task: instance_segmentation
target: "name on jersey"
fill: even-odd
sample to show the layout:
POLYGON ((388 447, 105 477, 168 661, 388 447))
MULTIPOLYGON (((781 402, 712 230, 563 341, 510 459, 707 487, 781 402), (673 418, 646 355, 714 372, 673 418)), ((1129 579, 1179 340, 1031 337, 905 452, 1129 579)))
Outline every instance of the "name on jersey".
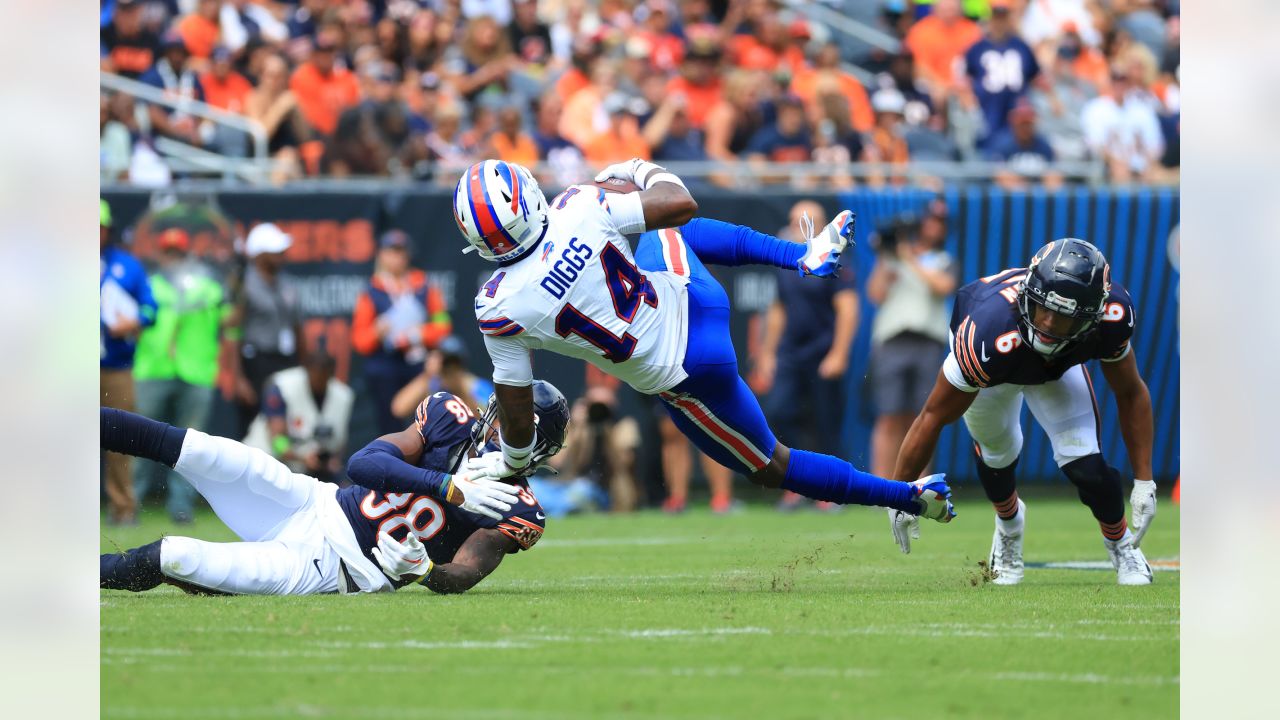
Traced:
POLYGON ((590 246, 577 238, 571 238, 568 247, 561 251, 559 258, 553 264, 539 284, 545 290, 557 299, 562 299, 570 287, 578 278, 581 271, 594 254, 590 246))

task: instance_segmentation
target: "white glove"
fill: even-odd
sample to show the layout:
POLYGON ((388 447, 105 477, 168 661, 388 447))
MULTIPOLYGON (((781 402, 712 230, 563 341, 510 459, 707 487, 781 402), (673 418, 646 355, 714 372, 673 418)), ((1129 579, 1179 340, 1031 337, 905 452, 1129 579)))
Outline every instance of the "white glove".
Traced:
POLYGON ((461 469, 474 481, 482 478, 497 479, 513 475, 515 470, 506 465, 501 451, 491 451, 475 457, 466 459, 463 464, 461 469))
POLYGON ((1138 548, 1156 514, 1157 508, 1157 503, 1155 494, 1156 488, 1154 481, 1148 480, 1135 480, 1134 486, 1130 500, 1132 512, 1132 520, 1131 524, 1134 534, 1133 547, 1138 548))
POLYGON ((483 515, 496 520, 502 520, 501 513, 509 511, 517 499, 518 487, 492 479, 488 474, 464 471, 452 476, 451 483, 445 499, 452 504, 459 506, 464 510, 483 515))
POLYGON ((377 546, 372 549, 372 554, 378 563, 388 576, 398 579, 416 579, 427 575, 434 565, 428 556, 424 547, 415 534, 410 532, 404 543, 398 542, 386 532, 379 532, 377 546))
POLYGON ((601 182, 611 178, 616 178, 635 183, 635 174, 640 164, 646 161, 639 158, 634 158, 627 161, 610 165, 595 176, 594 181, 601 182))
POLYGON ((920 530, 919 515, 891 508, 887 508, 892 532, 895 540, 904 554, 910 554, 911 539, 920 539, 920 530))

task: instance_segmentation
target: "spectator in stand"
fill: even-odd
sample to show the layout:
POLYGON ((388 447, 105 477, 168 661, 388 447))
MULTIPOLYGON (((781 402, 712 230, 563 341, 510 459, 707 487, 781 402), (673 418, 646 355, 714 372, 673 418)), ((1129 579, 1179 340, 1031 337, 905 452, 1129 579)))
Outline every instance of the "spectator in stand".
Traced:
POLYGON ((759 13, 751 23, 751 33, 734 35, 728 42, 731 63, 736 67, 747 70, 758 70, 770 73, 776 72, 781 66, 784 52, 788 49, 788 32, 775 10, 770 8, 759 13))
POLYGON ((947 232, 947 211, 944 201, 934 200, 929 205, 922 223, 898 228, 894 243, 883 237, 878 245, 876 264, 867 283, 867 298, 879 307, 872 326, 871 372, 870 376, 878 416, 873 427, 871 473, 892 473, 902 441, 931 390, 946 352, 949 334, 948 297, 954 292, 956 285, 952 258, 943 248, 947 232))
POLYGON ((559 122, 559 133, 585 151, 587 147, 597 135, 606 131, 609 126, 609 119, 603 105, 605 98, 617 92, 619 77, 619 69, 616 62, 608 59, 597 62, 591 69, 591 80, 589 84, 576 92, 567 100, 559 122))
MULTIPOLYGON (((156 304, 144 269, 135 258, 115 242, 110 208, 106 201, 100 199, 100 404, 105 407, 134 411, 135 396, 132 369, 139 332, 155 323, 156 304)), ((136 507, 131 479, 129 456, 107 452, 105 486, 108 503, 108 524, 136 524, 136 507)))
POLYGON ((131 96, 121 93, 102 96, 100 106, 100 162, 101 178, 104 183, 128 179, 131 158, 133 150, 134 138, 141 134, 136 117, 134 100, 131 96))
POLYGON ((193 57, 202 60, 209 59, 220 38, 219 16, 221 5, 220 0, 196 0, 194 11, 182 18, 175 26, 188 51, 193 57))
POLYGON ((448 392, 460 398, 468 408, 475 410, 488 403, 494 387, 490 380, 475 376, 468 368, 468 356, 463 341, 456 336, 451 335, 442 339, 437 348, 429 352, 423 371, 400 390, 391 401, 391 412, 397 418, 411 418, 420 403, 430 395, 440 391, 448 392))
MULTIPOLYGON (((902 94, 895 89, 880 89, 872 97, 872 105, 876 115, 876 125, 864 146, 863 162, 901 166, 905 166, 909 159, 909 150, 901 128, 906 103, 902 94)), ((881 185, 886 181, 883 169, 868 173, 867 182, 872 185, 881 185)), ((892 176, 889 181, 895 184, 905 184, 906 180, 905 176, 892 176)))
POLYGON ((349 70, 336 64, 337 42, 331 34, 321 33, 317 38, 309 59, 298 67, 291 76, 289 87, 296 98, 303 116, 310 125, 322 135, 332 135, 337 126, 338 119, 342 111, 358 103, 361 97, 358 80, 349 70))
MULTIPOLYGON (((936 115, 928 114, 928 105, 908 101, 905 105, 903 123, 899 126, 901 135, 907 144, 908 156, 915 162, 954 162, 961 159, 961 152, 948 130, 947 115, 941 113, 936 115), (926 114, 920 115, 921 109, 926 114)), ((926 181, 923 177, 916 182, 926 181)))
POLYGON ((935 105, 940 105, 956 88, 955 65, 966 50, 981 38, 982 32, 978 25, 960 15, 959 0, 936 0, 931 14, 915 23, 905 38, 904 44, 915 58, 918 77, 926 83, 935 105))
POLYGON ((457 90, 468 102, 490 104, 504 102, 515 86, 513 76, 520 66, 520 61, 512 50, 508 37, 495 19, 488 16, 478 16, 469 20, 464 28, 462 42, 456 49, 456 55, 445 64, 451 75, 450 80, 457 90))
POLYGON ((408 22, 407 39, 407 55, 404 61, 404 65, 424 73, 436 70, 444 54, 446 47, 439 39, 437 32, 439 21, 437 13, 429 8, 422 8, 417 11, 408 22))
POLYGON ((647 111, 643 100, 636 98, 629 98, 619 92, 607 96, 602 106, 608 117, 609 124, 608 129, 594 137, 584 148, 584 153, 590 165, 597 167, 602 167, 634 158, 651 159, 651 149, 640 131, 638 118, 647 111))
POLYGON ((328 353, 318 350, 307 353, 301 366, 289 368, 273 374, 266 383, 261 414, 255 418, 243 443, 266 452, 287 465, 293 472, 308 475, 324 482, 340 482, 345 480, 344 467, 346 444, 354 400, 352 388, 334 376, 335 361, 328 353))
POLYGON ((234 70, 231 51, 224 47, 218 47, 213 50, 211 57, 211 69, 200 76, 200 81, 203 88, 206 102, 214 107, 234 113, 245 114, 249 95, 253 88, 252 84, 242 75, 234 70))
MULTIPOLYGON (((842 388, 858 323, 858 296, 852 270, 843 268, 833 282, 815 283, 806 281, 796 273, 779 271, 777 275, 777 294, 767 313, 764 339, 755 362, 755 379, 759 390, 768 393, 764 404, 771 426, 779 429, 779 440, 792 446, 812 447, 814 451, 840 456, 840 438, 846 394, 842 388), (808 431, 811 437, 807 444, 802 443, 799 434, 808 431)), ((826 213, 816 202, 806 200, 795 203, 790 212, 790 224, 778 232, 778 237, 800 243, 826 213)), ((795 493, 785 493, 778 507, 793 510, 807 501, 795 493)), ((835 507, 830 503, 820 503, 823 510, 835 507)))
POLYGON ((654 161, 699 162, 708 160, 702 132, 691 126, 685 107, 687 100, 683 95, 668 96, 651 116, 643 130, 644 141, 654 149, 653 156, 654 161))
POLYGON ((152 104, 148 106, 148 116, 151 126, 151 133, 199 147, 205 143, 197 119, 184 111, 184 101, 202 101, 206 98, 198 76, 191 66, 189 55, 180 37, 171 31, 165 33, 161 40, 162 53, 160 59, 139 80, 163 91, 169 99, 179 101, 177 110, 152 104))
POLYGON ((425 273, 410 266, 409 236, 401 230, 390 230, 381 236, 373 277, 365 291, 357 298, 352 323, 352 345, 357 352, 365 356, 363 367, 367 384, 374 403, 378 429, 382 435, 403 429, 404 425, 392 412, 392 401, 397 392, 422 372, 428 350, 436 347, 452 330, 451 321, 442 295, 427 279, 425 273))
POLYGON ((1091 84, 1094 89, 1094 95, 1098 91, 1106 88, 1109 82, 1109 66, 1105 57, 1099 50, 1084 43, 1074 22, 1066 22, 1063 27, 1063 32, 1057 44, 1055 57, 1069 63, 1070 74, 1091 84))
POLYGON ((1051 45, 1067 23, 1073 24, 1084 43, 1094 49, 1100 45, 1102 39, 1089 8, 1090 0, 1035 0, 1027 3, 1021 19, 1020 34, 1027 43, 1037 48, 1043 44, 1051 45))
MULTIPOLYGON (((561 103, 567 103, 580 90, 591 84, 592 72, 600 55, 600 48, 598 43, 589 36, 574 36, 569 57, 569 68, 555 81, 554 90, 561 103)), ((571 7, 570 16, 573 12, 571 7)))
POLYGON ((566 186, 578 182, 589 174, 584 155, 578 147, 559 134, 558 125, 561 117, 563 104, 557 94, 547 93, 534 103, 534 109, 536 124, 532 137, 538 149, 539 157, 551 168, 549 176, 544 176, 539 179, 549 181, 551 185, 566 186))
MULTIPOLYGON (((1082 118, 1084 105, 1097 95, 1097 86, 1089 79, 1081 75, 1080 52, 1098 53, 1080 42, 1079 36, 1069 32, 1063 35, 1062 44, 1046 67, 1044 87, 1033 88, 1028 99, 1038 118, 1038 130, 1052 147, 1056 161, 1081 161, 1087 159, 1089 151, 1085 138, 1082 118)), ((1104 58, 1101 63, 1104 74, 1102 87, 1109 85, 1109 72, 1104 58)))
POLYGON ((297 6, 287 18, 286 23, 290 38, 306 38, 314 40, 319 29, 320 20, 332 0, 299 0, 297 6))
POLYGON ((281 370, 296 365, 301 335, 301 317, 297 290, 280 275, 285 252, 292 244, 292 239, 273 223, 262 223, 253 227, 245 241, 245 252, 249 260, 236 300, 235 327, 229 334, 236 345, 235 352, 231 353, 234 384, 234 400, 237 407, 239 424, 238 437, 243 437, 260 409, 264 386, 268 377, 281 370))
POLYGON ((284 59, 276 54, 271 54, 263 62, 258 85, 252 89, 245 101, 246 115, 262 124, 268 138, 268 151, 276 162, 272 180, 280 182, 286 179, 300 177, 303 173, 304 150, 312 138, 313 131, 304 118, 298 104, 297 97, 289 88, 288 66, 284 59))
POLYGON ((247 46, 278 45, 290 39, 287 25, 274 15, 273 11, 257 0, 230 0, 222 5, 219 16, 219 24, 221 32, 220 43, 235 53, 239 53, 247 46))
POLYGON ((493 106, 476 104, 472 106, 472 112, 470 120, 470 126, 461 135, 462 144, 476 153, 482 152, 488 145, 492 135, 497 129, 497 112, 493 106))
POLYGON ((866 90, 856 78, 840 69, 840 47, 832 41, 822 46, 815 57, 813 67, 798 69, 791 80, 790 91, 802 99, 815 112, 818 107, 817 98, 819 85, 827 89, 832 85, 847 101, 853 127, 860 133, 870 132, 874 124, 874 116, 866 90))
POLYGON ((110 23, 100 29, 100 67, 102 71, 119 74, 132 79, 138 79, 151 68, 155 61, 159 48, 159 37, 142 23, 142 0, 116 0, 110 23))
POLYGON ((1137 42, 1144 46, 1157 58, 1161 57, 1165 54, 1166 32, 1165 21, 1155 7, 1154 0, 1116 0, 1111 9, 1115 16, 1113 27, 1127 33, 1137 42))
POLYGON ((458 4, 463 18, 469 21, 483 17, 488 17, 494 20, 495 24, 499 26, 505 26, 511 23, 513 14, 512 7, 512 0, 461 0, 458 4))
POLYGON ((853 188, 854 180, 845 167, 863 155, 863 144, 860 134, 850 125, 849 108, 845 96, 833 85, 817 95, 818 121, 815 127, 812 159, 815 163, 832 168, 833 172, 822 180, 829 186, 838 189, 853 188))
POLYGON ((1030 183, 1041 183, 1046 189, 1054 190, 1062 186, 1063 178, 1060 173, 1048 170, 1048 166, 1055 161, 1054 151, 1045 138, 1036 131, 1036 112, 1028 103, 1022 103, 1010 110, 1009 127, 993 138, 988 146, 987 155, 990 160, 1006 163, 1006 167, 996 174, 995 181, 998 185, 1007 189, 1023 189, 1030 183))
POLYGON ((707 39, 699 39, 690 42, 684 59, 680 66, 680 73, 668 83, 668 93, 683 93, 689 102, 686 107, 691 123, 698 129, 703 128, 710 111, 721 100, 721 85, 717 69, 720 58, 720 51, 714 42, 707 39))
POLYGON ((1120 184, 1153 180, 1158 173, 1158 161, 1164 150, 1162 134, 1157 116, 1150 103, 1140 93, 1131 93, 1132 83, 1124 71, 1117 69, 1113 72, 1109 91, 1090 101, 1083 107, 1082 122, 1086 140, 1092 153, 1106 162, 1109 181, 1120 184))
POLYGON ((764 128, 765 122, 760 100, 760 90, 764 79, 762 73, 742 71, 731 71, 726 78, 723 96, 709 112, 705 124, 707 153, 710 158, 723 162, 735 162, 745 152, 753 137, 764 128))
POLYGON ((523 131, 522 125, 521 108, 509 104, 498 111, 498 130, 489 138, 489 149, 485 155, 532 168, 539 160, 539 148, 533 137, 523 131))
POLYGON ((532 77, 542 78, 552 60, 550 29, 538 19, 536 0, 513 0, 514 19, 507 29, 510 44, 516 56, 522 64, 524 72, 532 77))
MULTIPOLYGON (((803 101, 796 96, 786 95, 777 102, 775 123, 765 126, 753 137, 746 150, 748 160, 757 166, 757 173, 764 173, 766 162, 784 163, 807 162, 811 159, 812 149, 811 131, 807 123, 803 101)), ((788 180, 786 176, 761 178, 766 181, 778 182, 788 180)))
POLYGON ((462 111, 458 104, 452 103, 436 107, 432 130, 422 139, 426 146, 429 158, 434 167, 433 172, 437 182, 451 187, 456 184, 458 176, 473 163, 476 155, 476 149, 465 145, 461 130, 462 111))
POLYGON ((642 27, 636 37, 646 42, 649 51, 648 58, 650 66, 656 73, 671 74, 679 67, 684 55, 684 43, 671 29, 675 20, 671 0, 648 0, 637 8, 636 15, 642 27))
MULTIPOLYGON (((139 338, 134 367, 137 413, 180 427, 202 429, 207 426, 217 376, 222 329, 230 313, 222 287, 209 268, 189 254, 190 240, 186 230, 175 227, 160 232, 157 269, 148 279, 157 305, 154 325, 143 331, 139 338)), ((134 466, 134 490, 137 503, 140 507, 157 480, 167 488, 166 508, 171 519, 180 525, 192 522, 196 491, 191 485, 157 463, 140 463, 134 466)))
POLYGON ((886 71, 877 77, 878 88, 895 89, 904 97, 904 119, 908 125, 917 126, 926 124, 931 117, 935 115, 933 102, 922 82, 918 80, 913 56, 907 51, 892 56, 888 59, 886 71))
POLYGON ((991 15, 985 35, 963 53, 963 68, 969 87, 962 95, 970 106, 976 105, 981 109, 985 130, 980 136, 979 147, 986 147, 991 139, 1005 131, 1011 110, 1039 77, 1040 69, 1032 50, 1015 32, 1010 0, 991 0, 991 15))

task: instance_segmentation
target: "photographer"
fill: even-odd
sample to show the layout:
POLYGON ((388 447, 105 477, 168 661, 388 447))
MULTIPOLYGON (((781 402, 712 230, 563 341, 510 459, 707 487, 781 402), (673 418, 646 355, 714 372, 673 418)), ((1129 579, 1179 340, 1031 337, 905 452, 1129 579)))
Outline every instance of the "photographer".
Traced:
POLYGON ((252 424, 243 444, 261 449, 271 454, 295 472, 309 475, 325 482, 342 481, 347 436, 354 396, 350 387, 334 376, 334 359, 322 350, 306 354, 302 366, 286 369, 271 376, 266 385, 262 411, 252 424))
POLYGON ((549 514, 559 514, 596 507, 607 507, 610 512, 630 512, 635 510, 639 495, 635 475, 635 455, 639 440, 639 428, 634 418, 617 416, 616 390, 603 386, 590 387, 572 406, 570 423, 563 451, 550 461, 564 480, 540 481, 530 485, 549 514))
POLYGON ((899 218, 879 229, 876 236, 877 262, 867 284, 868 298, 879 308, 872 325, 871 381, 878 414, 872 436, 872 473, 892 475, 898 451, 910 425, 926 401, 947 350, 948 334, 947 298, 957 289, 952 258, 942 249, 947 233, 947 209, 945 203, 936 199, 930 203, 922 220, 899 218))

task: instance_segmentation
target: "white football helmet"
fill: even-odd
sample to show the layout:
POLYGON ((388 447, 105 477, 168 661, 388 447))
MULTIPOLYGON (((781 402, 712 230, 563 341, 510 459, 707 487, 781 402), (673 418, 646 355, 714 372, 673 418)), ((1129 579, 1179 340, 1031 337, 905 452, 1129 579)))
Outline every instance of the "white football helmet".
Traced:
POLYGON ((454 196, 454 215, 460 230, 469 244, 464 253, 474 250, 485 260, 499 262, 517 257, 536 244, 544 235, 548 224, 547 201, 531 172, 521 165, 488 158, 469 167, 457 183, 454 196))

